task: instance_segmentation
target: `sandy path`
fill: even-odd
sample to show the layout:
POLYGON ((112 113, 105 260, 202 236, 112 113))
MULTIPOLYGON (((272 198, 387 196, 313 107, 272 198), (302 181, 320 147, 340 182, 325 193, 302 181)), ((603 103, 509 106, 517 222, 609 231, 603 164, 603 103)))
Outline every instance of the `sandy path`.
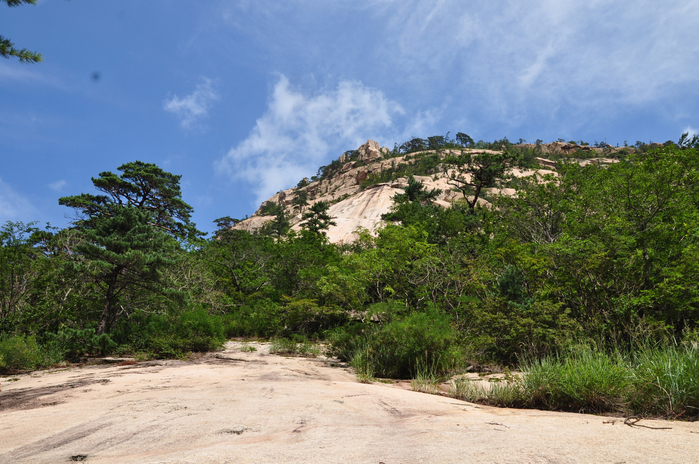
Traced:
POLYGON ((608 418, 588 415, 491 408, 380 384, 358 384, 350 373, 319 360, 280 357, 267 354, 263 345, 255 353, 241 353, 236 343, 231 343, 225 352, 209 355, 195 362, 169 361, 142 363, 132 366, 94 366, 20 376, 17 382, 2 378, 0 397, 0 463, 54 463, 84 460, 97 463, 258 463, 267 462, 428 463, 692 463, 699 462, 699 423, 643 421, 644 426, 672 428, 661 430, 627 426, 608 418))

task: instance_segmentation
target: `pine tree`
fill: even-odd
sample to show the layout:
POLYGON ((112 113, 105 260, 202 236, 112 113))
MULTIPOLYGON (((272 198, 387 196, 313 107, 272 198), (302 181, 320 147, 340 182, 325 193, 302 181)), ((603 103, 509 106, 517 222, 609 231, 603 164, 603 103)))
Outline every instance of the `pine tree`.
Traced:
POLYGON ((110 172, 103 172, 92 180, 96 188, 108 195, 83 194, 59 199, 59 204, 75 208, 80 216, 74 223, 74 227, 84 235, 84 242, 77 248, 73 266, 96 284, 102 295, 102 309, 98 329, 99 334, 108 333, 116 322, 120 298, 131 288, 164 294, 167 290, 161 278, 161 272, 172 262, 179 241, 194 240, 202 235, 190 220, 192 208, 180 199, 179 176, 168 173, 153 164, 137 161, 123 165, 118 168, 123 174, 118 176, 110 172))
POLYGON ((324 230, 328 230, 331 225, 336 225, 331 216, 328 214, 329 204, 323 201, 319 201, 311 206, 308 212, 303 215, 301 219, 305 221, 302 225, 303 228, 318 235, 325 235, 324 230))
MULTIPOLYGON (((0 35, 0 55, 9 59, 10 56, 15 56, 22 62, 26 63, 43 61, 43 57, 40 53, 32 52, 26 49, 27 48, 19 50, 14 48, 14 44, 7 38, 0 35)), ((23 3, 36 5, 36 0, 4 0, 10 8, 21 5, 23 3)))

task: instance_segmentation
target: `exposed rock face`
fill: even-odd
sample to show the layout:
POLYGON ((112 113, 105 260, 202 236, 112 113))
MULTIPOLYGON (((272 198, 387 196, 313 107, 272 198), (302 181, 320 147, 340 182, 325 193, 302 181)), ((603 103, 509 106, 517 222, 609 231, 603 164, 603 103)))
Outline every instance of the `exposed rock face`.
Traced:
MULTIPOLYGON (((610 146, 602 147, 593 147, 586 145, 579 145, 575 143, 557 142, 552 143, 544 144, 519 144, 518 147, 535 149, 542 154, 548 154, 571 155, 578 153, 583 154, 593 153, 596 155, 605 155, 623 151, 631 154, 637 150, 633 147, 614 147, 610 146)), ((652 144, 656 146, 661 144, 652 144)))
MULTIPOLYGON (((407 178, 400 178, 388 183, 381 183, 362 188, 361 183, 371 176, 408 161, 403 157, 384 159, 384 155, 390 151, 386 148, 381 148, 377 142, 370 140, 358 148, 356 161, 349 161, 349 157, 344 154, 338 159, 343 165, 333 176, 327 179, 312 182, 301 188, 291 188, 279 192, 266 201, 282 205, 290 217, 290 222, 293 230, 301 230, 301 212, 293 207, 292 203, 298 191, 306 190, 309 206, 321 200, 330 203, 329 213, 336 224, 327 231, 328 239, 334 243, 353 241, 357 236, 355 232, 359 227, 373 231, 381 222, 381 215, 388 212, 393 204, 393 196, 407 187, 407 178)), ((454 189, 448 182, 450 171, 446 168, 431 176, 414 176, 429 189, 438 189, 442 190, 435 203, 449 208, 453 202, 462 198, 462 194, 454 189)), ((271 220, 273 216, 262 216, 259 209, 253 216, 237 224, 234 228, 252 232, 271 220)), ((487 189, 493 193, 511 195, 515 193, 513 189, 487 189)), ((534 171, 525 171, 514 169, 513 176, 531 175, 534 171)), ((555 163, 542 158, 542 167, 555 168, 555 163)), ((444 150, 441 155, 458 154, 459 150, 444 150)), ((469 150, 473 153, 495 153, 491 150, 469 150)), ((538 170, 540 174, 554 173, 550 170, 538 170)), ((489 204, 484 200, 479 198, 479 204, 489 204)))
POLYGON ((357 151, 359 152, 359 159, 363 161, 371 161, 380 158, 382 155, 381 149, 378 143, 372 140, 368 140, 365 144, 359 147, 357 151))

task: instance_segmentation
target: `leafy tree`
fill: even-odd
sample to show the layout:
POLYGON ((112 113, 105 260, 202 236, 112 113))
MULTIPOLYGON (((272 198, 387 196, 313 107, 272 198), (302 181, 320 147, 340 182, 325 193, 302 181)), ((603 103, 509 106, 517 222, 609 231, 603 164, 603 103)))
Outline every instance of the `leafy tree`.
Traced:
POLYGON ((313 204, 308 212, 302 216, 302 220, 305 221, 302 225, 303 228, 317 235, 325 235, 324 231, 329 229, 330 226, 336 225, 332 218, 328 213, 329 205, 327 202, 321 201, 313 204))
POLYGON ((126 310, 119 300, 132 288, 160 293, 168 293, 161 278, 163 269, 172 264, 173 254, 177 247, 177 240, 192 240, 202 235, 190 220, 192 208, 180 198, 179 177, 164 171, 153 164, 137 161, 123 165, 118 168, 123 174, 118 176, 110 172, 103 172, 92 180, 96 188, 108 195, 83 194, 76 196, 59 198, 59 204, 77 209, 80 216, 73 225, 85 238, 85 242, 77 246, 74 265, 97 284, 100 290, 102 307, 97 334, 108 333, 116 322, 120 309, 126 310))
POLYGON ((250 296, 259 292, 271 283, 269 263, 273 257, 273 240, 269 237, 254 235, 242 230, 225 230, 218 233, 216 239, 210 241, 204 248, 204 258, 216 278, 216 287, 239 303, 250 296))
POLYGON ((11 320, 30 305, 30 297, 33 285, 36 278, 36 268, 32 262, 40 255, 34 247, 36 243, 35 237, 38 229, 34 228, 32 223, 28 224, 8 222, 0 229, 0 333, 6 332, 11 320))
MULTIPOLYGON (((19 50, 14 48, 14 44, 7 38, 0 35, 0 55, 9 59, 10 55, 16 57, 23 63, 40 62, 44 60, 40 53, 32 52, 26 49, 27 48, 19 50)), ((15 7, 21 5, 22 3, 29 4, 36 4, 36 0, 4 0, 9 7, 15 7)))

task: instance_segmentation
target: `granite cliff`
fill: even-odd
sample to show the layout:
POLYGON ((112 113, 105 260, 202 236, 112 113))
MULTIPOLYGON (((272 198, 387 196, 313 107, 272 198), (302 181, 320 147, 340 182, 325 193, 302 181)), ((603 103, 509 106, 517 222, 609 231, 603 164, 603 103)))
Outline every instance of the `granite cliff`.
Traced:
MULTIPOLYGON (((450 155, 455 155, 462 151, 476 154, 496 151, 483 149, 439 150, 424 150, 399 156, 371 139, 355 150, 344 153, 328 167, 320 178, 302 180, 297 187, 281 190, 264 202, 253 215, 237 224, 234 228, 253 232, 275 217, 267 214, 269 205, 280 205, 288 216, 293 230, 300 230, 304 209, 294 205, 294 199, 299 195, 306 195, 309 206, 322 200, 330 204, 329 213, 336 224, 327 231, 328 238, 332 243, 351 242, 357 237, 355 232, 359 227, 372 230, 382 223, 381 216, 389 211, 393 203, 393 195, 403 192, 408 180, 407 176, 398 177, 385 182, 380 182, 387 172, 400 172, 401 167, 412 164, 425 157, 433 157, 435 164, 427 175, 414 175, 416 179, 422 182, 427 189, 438 189, 442 191, 435 203, 447 207, 462 198, 462 194, 447 182, 452 170, 438 161, 450 155)), ((515 145, 520 149, 535 152, 540 155, 533 158, 533 169, 512 169, 511 174, 516 177, 528 176, 537 172, 541 174, 555 174, 556 158, 581 155, 580 163, 609 163, 615 161, 612 157, 615 152, 622 150, 633 151, 631 147, 620 148, 583 146, 572 143, 555 142, 548 144, 525 144, 515 145)), ((485 195, 500 194, 514 194, 515 190, 507 188, 489 188, 485 195)), ((487 200, 480 198, 479 204, 488 204, 487 200)))

